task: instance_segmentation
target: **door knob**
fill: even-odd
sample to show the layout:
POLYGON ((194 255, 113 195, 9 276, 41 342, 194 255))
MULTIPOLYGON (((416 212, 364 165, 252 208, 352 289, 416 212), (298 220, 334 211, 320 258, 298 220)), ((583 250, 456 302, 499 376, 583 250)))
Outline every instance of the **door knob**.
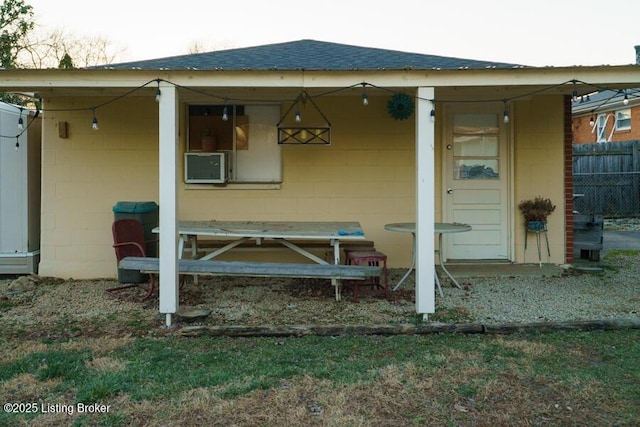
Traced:
POLYGON ((447 194, 453 194, 453 189, 451 188, 449 188, 445 191, 447 191, 447 194))

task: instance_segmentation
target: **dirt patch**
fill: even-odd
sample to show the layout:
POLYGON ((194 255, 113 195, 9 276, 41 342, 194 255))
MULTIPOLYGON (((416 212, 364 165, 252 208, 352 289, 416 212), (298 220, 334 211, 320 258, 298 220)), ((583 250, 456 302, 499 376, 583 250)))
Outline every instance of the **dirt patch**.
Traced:
MULTIPOLYGON (((414 290, 402 290, 393 293, 389 301, 381 297, 361 296, 356 304, 347 288, 341 301, 337 303, 331 282, 325 280, 268 278, 232 278, 210 277, 200 279, 196 285, 189 277, 180 293, 180 311, 173 321, 177 327, 188 325, 232 325, 345 324, 407 323, 416 321, 414 290), (198 310, 210 313, 204 318, 189 319, 179 314, 198 310)), ((4 334, 43 338, 119 337, 123 340, 133 336, 170 333, 161 328, 165 319, 159 312, 157 295, 142 303, 123 301, 106 294, 105 290, 120 285, 116 280, 61 280, 49 278, 36 278, 28 288, 16 290, 13 279, 0 280, 0 292, 5 298, 0 307, 0 316, 7 327, 4 334)))
POLYGON ((15 401, 20 402, 32 402, 37 401, 40 397, 49 393, 62 381, 58 379, 48 379, 44 381, 37 380, 33 374, 22 374, 0 384, 0 395, 9 396, 15 401))
MULTIPOLYGON (((414 324, 423 322, 422 316, 417 314, 413 279, 411 275, 404 285, 387 299, 379 296, 361 296, 356 303, 349 288, 344 288, 342 301, 336 301, 333 287, 329 280, 307 279, 229 277, 202 277, 196 285, 189 276, 180 292, 180 308, 173 320, 173 328, 164 329, 165 316, 159 312, 158 294, 144 302, 128 302, 109 296, 105 290, 121 285, 114 279, 80 280, 63 280, 47 278, 0 279, 0 318, 4 327, 0 336, 48 339, 79 338, 116 338, 171 334, 185 326, 225 326, 346 325, 414 324), (207 316, 180 316, 201 312, 207 316)), ((622 254, 609 261, 602 274, 565 274, 561 276, 502 276, 464 277, 462 290, 443 280, 444 296, 436 296, 436 312, 428 315, 429 321, 451 324, 473 323, 479 325, 488 325, 605 320, 639 321, 637 282, 640 266, 635 255, 622 254)), ((396 283, 406 270, 390 269, 390 283, 396 283)))

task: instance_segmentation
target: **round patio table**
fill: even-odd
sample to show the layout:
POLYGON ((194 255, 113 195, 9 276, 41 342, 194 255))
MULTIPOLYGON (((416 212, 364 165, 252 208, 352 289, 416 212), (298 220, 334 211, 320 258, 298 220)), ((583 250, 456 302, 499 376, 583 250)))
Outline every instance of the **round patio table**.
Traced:
MULTIPOLYGON (((434 231, 438 236, 439 248, 434 252, 438 255, 440 267, 458 288, 462 288, 457 281, 445 267, 441 251, 442 249, 442 235, 446 233, 455 233, 471 231, 472 227, 470 225, 458 223, 434 223, 434 231)), ((397 290, 407 278, 415 268, 416 260, 416 249, 415 222, 407 222, 403 223, 396 223, 386 224, 384 228, 389 231, 396 232, 412 233, 412 264, 408 270, 394 287, 393 291, 397 290)), ((439 278, 434 269, 435 279, 440 296, 443 296, 442 290, 439 278)))

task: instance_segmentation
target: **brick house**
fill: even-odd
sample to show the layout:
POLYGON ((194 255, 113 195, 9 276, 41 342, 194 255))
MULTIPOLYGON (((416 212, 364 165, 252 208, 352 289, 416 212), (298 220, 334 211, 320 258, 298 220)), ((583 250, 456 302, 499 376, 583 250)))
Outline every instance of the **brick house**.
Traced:
MULTIPOLYGON (((640 88, 615 90, 613 89, 597 91, 598 87, 594 87, 594 93, 574 97, 572 103, 572 126, 573 142, 579 144, 590 143, 617 142, 633 140, 640 140, 640 88)), ((635 46, 636 52, 636 64, 640 64, 640 46, 635 46)))

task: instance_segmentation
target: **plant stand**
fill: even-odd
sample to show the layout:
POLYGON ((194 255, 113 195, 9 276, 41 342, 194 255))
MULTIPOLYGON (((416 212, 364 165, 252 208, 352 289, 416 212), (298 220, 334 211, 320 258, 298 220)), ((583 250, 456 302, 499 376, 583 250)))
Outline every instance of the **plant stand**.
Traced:
POLYGON ((535 226, 530 221, 525 228, 525 245, 524 250, 525 258, 526 260, 526 254, 528 238, 529 233, 536 233, 537 252, 538 251, 539 266, 542 267, 541 246, 541 235, 544 234, 545 239, 547 248, 547 252, 550 259, 550 249, 548 237, 547 222, 536 222, 535 226))

